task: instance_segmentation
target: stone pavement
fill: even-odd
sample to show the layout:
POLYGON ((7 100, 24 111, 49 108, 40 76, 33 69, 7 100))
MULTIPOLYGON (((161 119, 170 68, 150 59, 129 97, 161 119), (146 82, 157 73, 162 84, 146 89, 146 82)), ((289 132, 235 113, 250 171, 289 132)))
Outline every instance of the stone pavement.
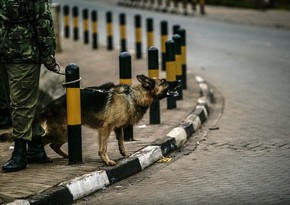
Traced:
MULTIPOLYGON (((97 189, 98 187, 86 189, 88 185, 82 188, 69 188, 71 193, 64 193, 63 186, 58 186, 60 183, 74 179, 73 181, 77 181, 76 176, 86 180, 90 180, 85 177, 89 172, 90 178, 92 173, 99 175, 104 172, 100 170, 111 170, 109 180, 110 182, 100 185, 99 189, 110 184, 127 177, 136 172, 134 166, 124 167, 130 157, 126 159, 121 158, 117 146, 117 142, 111 135, 108 151, 109 156, 114 160, 118 161, 117 168, 105 166, 99 158, 98 154, 97 131, 82 127, 82 135, 83 163, 76 165, 68 165, 67 159, 64 159, 52 151, 49 146, 46 147, 47 155, 53 158, 53 163, 29 165, 27 169, 13 173, 0 173, 0 204, 13 201, 16 199, 29 199, 22 201, 16 201, 15 204, 63 204, 70 203, 74 200, 97 189)), ((187 137, 193 133, 207 117, 205 107, 197 104, 198 99, 200 95, 200 87, 206 88, 206 84, 203 84, 202 79, 196 79, 192 73, 188 73, 188 89, 183 92, 183 100, 177 102, 177 108, 172 110, 167 110, 166 100, 161 101, 161 124, 157 125, 150 125, 148 113, 140 123, 134 127, 134 141, 125 142, 128 154, 132 154, 158 140, 162 153, 165 154, 172 150, 177 149, 185 143, 187 137), (182 128, 175 130, 188 116, 195 108, 195 114, 190 116, 182 128), (199 119, 195 118, 199 115, 199 119)), ((107 82, 111 82, 118 83, 119 73, 118 63, 119 55, 119 50, 107 51, 104 47, 93 51, 89 45, 84 45, 80 42, 74 42, 70 40, 63 39, 62 43, 64 52, 57 54, 57 59, 62 67, 62 73, 65 66, 71 63, 77 63, 80 68, 80 74, 82 78, 81 87, 97 85, 107 82)), ((54 99, 66 91, 62 87, 62 82, 64 82, 64 76, 48 72, 44 68, 41 77, 41 89, 53 95, 54 99)), ((132 70, 133 83, 136 83, 135 75, 143 73, 147 75, 147 59, 136 60, 132 54, 132 70)), ((0 143, 0 164, 2 165, 10 158, 12 150, 11 147, 14 144, 10 142, 0 143)), ((142 169, 158 160, 163 155, 158 151, 160 156, 153 159, 149 158, 149 162, 139 162, 142 169)), ((102 179, 97 178, 96 181, 90 182, 98 184, 102 179)), ((72 181, 67 183, 74 187, 83 185, 72 185, 72 181)), ((67 145, 65 144, 62 149, 67 150, 67 145)), ((164 72, 161 72, 159 76, 164 77, 164 72)), ((142 150, 140 156, 144 157, 142 150)), ((11 130, 5 130, 0 132, 6 132, 11 130)))

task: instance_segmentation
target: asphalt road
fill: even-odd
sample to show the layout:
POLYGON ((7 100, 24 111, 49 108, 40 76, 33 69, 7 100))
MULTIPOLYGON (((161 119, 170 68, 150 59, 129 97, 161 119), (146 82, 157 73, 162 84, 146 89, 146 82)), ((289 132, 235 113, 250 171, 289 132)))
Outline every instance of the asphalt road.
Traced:
MULTIPOLYGON (((166 18, 171 24, 179 24, 187 30, 188 65, 189 71, 200 75, 215 87, 216 91, 220 91, 224 98, 224 108, 222 116, 216 125, 220 129, 208 132, 205 141, 201 143, 195 151, 176 153, 176 159, 165 165, 157 165, 150 168, 144 173, 135 176, 124 181, 120 184, 79 201, 76 204, 175 204, 289 204, 290 200, 290 140, 289 136, 290 130, 290 82, 290 30, 270 28, 233 23, 227 23, 199 17, 193 18, 163 14, 141 10, 119 8, 114 6, 99 6, 101 19, 107 9, 113 10, 115 16, 122 11, 127 13, 128 23, 131 27, 129 31, 129 42, 133 43, 132 17, 138 12, 145 18, 151 16, 158 22, 166 18)), ((79 1, 71 0, 70 3, 80 4, 85 7, 99 5, 92 1, 79 3, 79 1)), ((157 22, 154 27, 159 31, 157 22)), ((155 43, 159 45, 158 38, 155 43)))

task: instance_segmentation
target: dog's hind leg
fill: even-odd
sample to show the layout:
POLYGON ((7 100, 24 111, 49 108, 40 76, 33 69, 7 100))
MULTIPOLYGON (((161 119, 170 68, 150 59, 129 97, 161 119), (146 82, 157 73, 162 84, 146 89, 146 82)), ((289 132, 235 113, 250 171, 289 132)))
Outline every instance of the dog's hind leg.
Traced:
POLYGON ((55 152, 65 158, 68 158, 68 154, 66 153, 62 150, 61 151, 61 146, 63 145, 52 143, 51 142, 50 146, 55 152))
POLYGON ((117 163, 112 160, 110 160, 107 154, 107 149, 109 138, 109 136, 111 132, 111 128, 109 126, 105 126, 101 128, 99 128, 99 155, 104 162, 108 165, 111 166, 115 166, 116 164, 117 163))
POLYGON ((126 151, 124 144, 124 137, 123 128, 115 128, 114 131, 116 135, 116 139, 118 140, 118 144, 119 150, 121 154, 121 155, 126 156, 127 156, 126 151))

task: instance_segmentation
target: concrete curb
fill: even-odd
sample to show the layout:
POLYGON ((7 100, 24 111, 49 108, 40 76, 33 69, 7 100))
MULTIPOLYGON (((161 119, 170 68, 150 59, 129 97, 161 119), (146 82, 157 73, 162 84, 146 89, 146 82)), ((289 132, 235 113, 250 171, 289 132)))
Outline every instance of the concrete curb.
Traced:
POLYGON ((199 76, 196 76, 196 81, 198 82, 200 91, 200 97, 193 112, 186 118, 182 124, 172 130, 162 139, 151 144, 139 151, 133 154, 127 158, 120 161, 116 167, 110 170, 106 170, 91 172, 62 183, 26 200, 16 200, 13 202, 7 204, 11 205, 42 205, 47 204, 51 205, 58 204, 71 204, 76 200, 93 193, 117 182, 129 177, 130 176, 141 171, 170 153, 182 147, 186 143, 188 138, 207 120, 210 111, 208 103, 214 101, 213 92, 209 89, 205 80, 199 76))

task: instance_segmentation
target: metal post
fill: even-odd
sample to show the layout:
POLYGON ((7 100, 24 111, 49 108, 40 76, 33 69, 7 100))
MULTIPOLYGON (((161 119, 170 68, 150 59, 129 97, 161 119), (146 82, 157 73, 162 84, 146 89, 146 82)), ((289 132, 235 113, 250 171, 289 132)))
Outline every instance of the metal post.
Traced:
POLYGON ((74 36, 73 39, 76 40, 80 39, 79 38, 79 24, 78 26, 79 22, 78 11, 78 7, 74 6, 73 9, 73 28, 74 34, 73 32, 74 36))
POLYGON ((199 1, 200 7, 200 13, 201 15, 205 15, 206 14, 205 11, 205 0, 201 0, 199 1))
POLYGON ((135 14, 135 36, 136 52, 136 57, 137 59, 141 59, 142 57, 142 38, 141 21, 141 15, 137 14, 136 16, 135 14))
POLYGON ((194 14, 196 10, 196 0, 191 0, 191 6, 193 15, 194 14))
POLYGON ((173 32, 173 36, 175 33, 176 35, 179 28, 180 30, 180 25, 175 24, 175 25, 172 26, 173 32))
POLYGON ((83 31, 84 39, 84 43, 87 44, 89 43, 89 30, 88 15, 88 9, 84 9, 82 15, 83 13, 83 31))
POLYGON ((66 68, 65 72, 66 76, 65 75, 66 81, 66 93, 67 113, 67 117, 68 139, 68 156, 69 164, 73 164, 82 163, 82 151, 81 128, 81 111, 80 88, 80 84, 79 67, 74 64, 69 64, 66 68))
POLYGON ((174 13, 178 13, 179 11, 179 1, 177 0, 173 0, 173 10, 170 12, 174 13))
POLYGON ((182 66, 182 74, 183 78, 182 79, 182 87, 183 89, 187 89, 187 65, 186 60, 187 62, 186 54, 187 56, 186 49, 186 30, 184 29, 178 29, 177 34, 180 35, 181 39, 181 44, 182 66))
POLYGON ((166 11, 170 12, 171 6, 171 0, 166 0, 165 2, 165 6, 163 10, 163 12, 168 12, 166 11), (167 11, 167 9, 168 9, 168 10, 167 11))
POLYGON ((126 27, 126 17, 125 13, 121 13, 119 17, 120 31, 120 44, 121 46, 120 51, 122 52, 127 51, 127 42, 126 27))
POLYGON ((165 21, 161 21, 161 49, 162 66, 161 66, 163 71, 166 71, 166 49, 165 44, 168 39, 168 25, 167 21, 163 20, 165 21))
POLYGON ((70 36, 70 19, 69 14, 70 12, 69 7, 70 6, 66 5, 63 7, 64 19, 64 34, 65 38, 69 38, 70 36))
POLYGON ((91 12, 92 26, 92 45, 93 49, 97 49, 98 47, 98 21, 97 10, 96 12, 95 10, 91 12))
MULTIPOLYGON (((182 83, 182 63, 181 46, 181 39, 180 35, 176 34, 174 34, 173 37, 172 37, 175 43, 175 53, 176 71, 176 80, 180 80, 182 83)), ((177 100, 182 100, 183 98, 183 92, 182 87, 181 85, 178 89, 179 96, 178 94, 177 100)))
POLYGON ((149 9, 154 9, 155 4, 155 0, 150 0, 150 4, 149 9))
MULTIPOLYGON (((155 47, 150 47, 148 50, 148 74, 150 78, 159 78, 159 64, 158 49, 155 47)), ((152 103, 150 107, 150 114, 149 112, 150 118, 150 124, 160 124, 160 102, 158 101, 156 101, 152 103)))
POLYGON ((157 0, 157 4, 156 11, 158 11, 162 10, 162 1, 164 0, 157 0))
POLYGON ((146 21, 147 38, 147 48, 148 48, 154 45, 154 29, 153 18, 147 18, 146 21))
MULTIPOLYGON (((119 66, 120 84, 126 84, 131 85, 132 83, 132 78, 131 59, 131 55, 127 52, 121 52, 119 56, 119 66)), ((133 141, 133 126, 129 126, 123 129, 124 136, 124 140, 127 141, 133 141)))
POLYGON ((184 16, 188 15, 187 6, 187 1, 189 0, 182 0, 182 3, 183 15, 186 15, 184 16))
MULTIPOLYGON (((176 80, 176 71, 175 54, 175 44, 173 40, 170 40, 166 41, 166 80, 172 82, 176 80)), ((171 109, 176 108, 176 98, 174 97, 168 97, 167 100, 167 109, 171 109)))
POLYGON ((113 50, 113 26, 112 22, 113 22, 112 16, 112 12, 111 11, 107 11, 109 12, 106 12, 106 16, 107 28, 107 50, 113 50))

